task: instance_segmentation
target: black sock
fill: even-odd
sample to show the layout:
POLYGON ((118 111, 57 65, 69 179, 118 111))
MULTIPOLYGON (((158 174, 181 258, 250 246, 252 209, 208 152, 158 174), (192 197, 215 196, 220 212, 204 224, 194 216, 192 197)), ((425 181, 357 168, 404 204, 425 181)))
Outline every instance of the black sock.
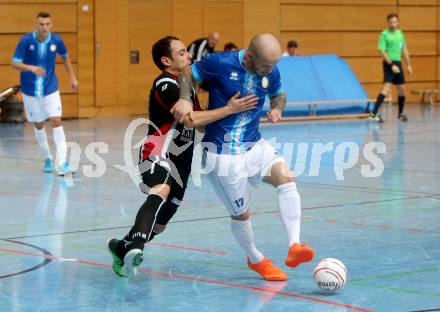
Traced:
POLYGON ((131 238, 134 232, 134 228, 132 227, 129 232, 129 233, 126 234, 123 239, 126 243, 127 242, 131 243, 131 238))
POLYGON ((131 244, 131 242, 130 241, 127 245, 125 240, 120 240, 117 245, 116 248, 116 253, 118 257, 123 258, 125 257, 125 255, 128 251, 129 244, 131 244))
POLYGON ((131 231, 131 244, 130 249, 137 248, 143 250, 145 244, 149 239, 153 231, 153 227, 156 221, 157 214, 158 212, 165 202, 161 196, 154 194, 150 194, 144 204, 140 208, 136 217, 135 223, 131 231))
POLYGON ((385 98, 385 95, 381 93, 379 93, 372 113, 375 115, 378 113, 379 109, 385 98))
MULTIPOLYGON (((131 248, 132 242, 132 238, 131 238, 134 233, 134 227, 132 227, 129 233, 126 234, 123 239, 119 241, 116 247, 116 251, 117 255, 121 258, 124 258, 126 254, 131 248)), ((154 232, 154 230, 153 230, 150 235, 148 242, 150 242, 159 233, 154 232)))
POLYGON ((127 253, 132 243, 131 239, 131 235, 135 232, 133 232, 133 227, 132 227, 129 233, 125 235, 123 239, 119 241, 116 247, 116 251, 117 255, 121 258, 124 258, 126 253, 127 253))
POLYGON ((403 112, 405 101, 405 96, 399 96, 398 99, 398 104, 399 110, 398 117, 400 117, 400 116, 403 112))

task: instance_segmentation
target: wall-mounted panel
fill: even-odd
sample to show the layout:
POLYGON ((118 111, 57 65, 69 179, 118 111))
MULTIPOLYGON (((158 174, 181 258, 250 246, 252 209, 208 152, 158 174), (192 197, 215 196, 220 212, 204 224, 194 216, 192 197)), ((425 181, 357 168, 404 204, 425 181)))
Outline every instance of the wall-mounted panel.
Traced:
POLYGON ((437 8, 433 6, 401 6, 398 11, 399 15, 400 24, 403 30, 422 31, 434 31, 437 29, 437 25, 436 21, 437 17, 437 8))
POLYGON ((130 10, 129 35, 130 50, 139 52, 139 64, 130 64, 130 79, 129 77, 130 102, 133 114, 145 114, 148 110, 148 95, 153 81, 160 71, 153 62, 151 52, 152 46, 156 41, 172 32, 172 0, 156 0, 150 1, 134 0, 130 0, 130 10))
MULTIPOLYGON (((36 16, 43 8, 41 4, 0 4, 0 33, 17 33, 19 34, 31 31, 35 28, 36 22, 36 16)), ((53 23, 53 32, 76 32, 77 28, 76 21, 76 15, 77 7, 75 3, 69 4, 58 3, 56 4, 50 4, 44 5, 44 10, 51 14, 53 23)))
POLYGON ((405 5, 413 5, 429 6, 433 6, 437 5, 437 0, 398 0, 400 6, 405 5))
POLYGON ((203 36, 207 36, 203 32, 202 14, 203 10, 203 0, 194 0, 190 1, 182 0, 173 0, 172 3, 172 33, 181 39, 184 43, 188 45, 194 40, 203 36))
POLYGON ((284 52, 287 48, 287 42, 290 40, 295 40, 298 42, 300 55, 330 54, 335 54, 339 55, 342 53, 341 40, 342 42, 341 36, 343 35, 339 32, 286 32, 282 31, 281 34, 281 45, 284 52))
POLYGON ((80 86, 78 97, 78 106, 95 106, 95 93, 94 95, 95 81, 94 77, 95 69, 94 63, 95 53, 94 30, 94 0, 81 0, 78 6, 78 23, 77 21, 78 26, 77 35, 79 44, 77 54, 78 52, 78 78, 80 86), (83 5, 87 5, 88 10, 84 12, 83 5))
POLYGON ((208 1, 203 2, 203 33, 206 34, 217 30, 220 34, 220 39, 218 43, 218 49, 223 50, 224 43, 230 42, 234 42, 237 46, 242 47, 243 45, 243 2, 208 1))
POLYGON ((280 3, 283 4, 301 4, 305 5, 314 4, 339 5, 343 4, 360 5, 397 5, 397 0, 281 0, 280 3))
POLYGON ((280 9, 279 0, 255 0, 251 1, 244 1, 244 11, 243 15, 244 21, 243 29, 244 33, 244 40, 243 44, 247 45, 251 38, 258 34, 263 33, 271 33, 277 36, 280 32, 280 9))
POLYGON ((63 118, 75 118, 79 116, 78 109, 78 95, 76 94, 64 94, 61 96, 62 106, 62 112, 63 118))
POLYGON ((395 6, 359 6, 347 5, 335 6, 313 5, 281 5, 281 31, 309 30, 310 31, 335 31, 354 30, 358 31, 381 30, 386 26, 386 16, 389 12, 397 10, 395 6))
MULTIPOLYGON (((70 83, 70 78, 67 73, 67 72, 62 64, 57 64, 56 67, 56 72, 58 79, 59 83, 59 87, 60 93, 64 94, 69 93, 77 93, 72 90, 70 83)), ((78 73, 77 64, 72 64, 72 66, 76 76, 78 77, 78 73)))
POLYGON ((75 0, 0 0, 0 3, 6 3, 11 4, 11 3, 15 4, 15 3, 38 4, 46 4, 65 3, 77 3, 77 1, 75 0))

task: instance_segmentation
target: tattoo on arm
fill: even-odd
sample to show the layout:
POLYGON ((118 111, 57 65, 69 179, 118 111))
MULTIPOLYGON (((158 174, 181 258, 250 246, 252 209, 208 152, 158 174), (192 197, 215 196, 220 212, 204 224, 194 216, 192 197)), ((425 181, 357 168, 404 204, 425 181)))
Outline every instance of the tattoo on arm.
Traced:
POLYGON ((190 74, 184 73, 182 73, 178 75, 178 79, 177 80, 179 85, 180 93, 180 99, 183 99, 187 101, 192 102, 191 98, 192 90, 192 78, 190 74))
POLYGON ((270 105, 271 109, 280 109, 278 110, 283 111, 286 106, 286 96, 284 92, 270 99, 270 105))

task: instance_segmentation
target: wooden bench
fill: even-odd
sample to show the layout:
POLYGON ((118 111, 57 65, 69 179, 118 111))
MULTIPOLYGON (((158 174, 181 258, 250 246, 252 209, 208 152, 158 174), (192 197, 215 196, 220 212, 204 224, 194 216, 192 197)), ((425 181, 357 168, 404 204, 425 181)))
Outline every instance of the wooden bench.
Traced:
POLYGON ((0 92, 0 119, 3 120, 5 112, 5 105, 4 100, 16 91, 13 86, 12 88, 9 88, 0 92))
POLYGON ((20 86, 14 86, 0 92, 0 122, 23 122, 24 118, 23 111, 23 103, 21 97, 17 92, 20 90, 20 86), (18 114, 11 115, 12 112, 18 112, 18 114))
MULTIPOLYGON (((288 116, 282 117, 282 121, 308 120, 333 119, 343 119, 364 118, 369 116, 369 108, 371 103, 375 103, 377 101, 374 99, 364 99, 362 100, 346 100, 324 101, 297 102, 288 102, 286 106, 302 106, 307 105, 309 110, 309 116, 288 116), (367 103, 365 113, 353 114, 328 115, 317 116, 317 106, 324 104, 352 104, 355 103, 367 103)), ((264 123, 264 118, 262 120, 264 123)))
POLYGON ((438 89, 426 89, 424 90, 415 90, 411 92, 411 94, 420 96, 420 105, 427 105, 432 106, 434 105, 434 101, 432 97, 434 93, 440 93, 440 90, 438 89), (425 101, 426 97, 428 101, 427 102, 425 101))

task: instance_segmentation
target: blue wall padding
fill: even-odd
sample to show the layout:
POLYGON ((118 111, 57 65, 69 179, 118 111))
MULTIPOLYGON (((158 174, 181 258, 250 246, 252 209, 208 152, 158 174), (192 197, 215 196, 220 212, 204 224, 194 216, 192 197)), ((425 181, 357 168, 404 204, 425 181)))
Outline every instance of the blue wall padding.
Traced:
MULTIPOLYGON (((281 74, 282 84, 287 96, 287 102, 300 102, 323 101, 346 100, 354 100, 369 99, 367 94, 348 64, 336 55, 317 55, 313 56, 282 57, 278 64, 279 69, 281 74)), ((353 114, 366 112, 367 102, 364 103, 342 104, 321 104, 316 106, 316 115, 353 114)), ((302 105, 300 106, 288 106, 282 116, 305 116, 309 115, 309 105, 302 105)), ((266 115, 269 105, 265 105, 262 114, 266 115)))

